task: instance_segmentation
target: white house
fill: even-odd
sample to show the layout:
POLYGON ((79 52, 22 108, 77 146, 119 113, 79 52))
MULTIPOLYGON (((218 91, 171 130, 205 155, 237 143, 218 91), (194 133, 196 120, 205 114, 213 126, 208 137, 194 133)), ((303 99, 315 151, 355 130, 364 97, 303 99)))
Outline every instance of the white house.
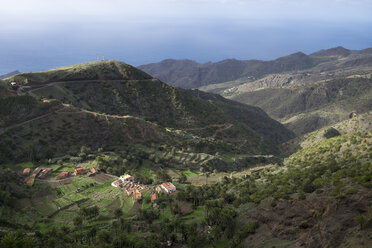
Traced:
POLYGON ((165 182, 167 183, 163 183, 160 185, 163 190, 167 193, 169 194, 175 191, 176 191, 176 187, 171 183, 169 182, 165 182))
POLYGON ((120 180, 124 181, 128 181, 133 182, 134 181, 134 177, 128 174, 126 174, 121 176, 120 175, 120 180))

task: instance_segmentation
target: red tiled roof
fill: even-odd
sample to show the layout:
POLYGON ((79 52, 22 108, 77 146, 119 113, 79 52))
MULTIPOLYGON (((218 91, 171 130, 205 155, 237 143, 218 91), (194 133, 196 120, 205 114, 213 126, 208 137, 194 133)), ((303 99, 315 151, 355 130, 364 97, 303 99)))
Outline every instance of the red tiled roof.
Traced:
POLYGON ((141 192, 137 190, 135 191, 134 192, 133 196, 135 201, 136 200, 137 200, 141 198, 142 196, 141 192))
POLYGON ((154 193, 150 195, 150 200, 153 201, 157 199, 158 199, 158 195, 155 193, 154 193))
POLYGON ((69 172, 67 171, 63 171, 57 176, 61 178, 63 177, 67 177, 69 174, 69 172))
POLYGON ((168 190, 169 191, 175 188, 175 186, 171 183, 162 183, 162 186, 168 190))
POLYGON ((23 174, 29 174, 31 170, 30 168, 26 168, 23 170, 23 174))

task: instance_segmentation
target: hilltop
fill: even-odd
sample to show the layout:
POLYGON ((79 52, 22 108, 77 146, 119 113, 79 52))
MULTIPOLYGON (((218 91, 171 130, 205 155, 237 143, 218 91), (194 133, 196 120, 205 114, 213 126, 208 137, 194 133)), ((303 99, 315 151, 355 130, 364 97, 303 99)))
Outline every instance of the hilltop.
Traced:
POLYGON ((85 63, 63 67, 53 69, 37 73, 21 73, 6 79, 9 81, 13 81, 23 85, 27 85, 44 84, 54 82, 72 81, 91 80, 142 80, 152 78, 149 75, 139 70, 132 66, 122 62, 105 60, 107 61, 98 61, 85 63))

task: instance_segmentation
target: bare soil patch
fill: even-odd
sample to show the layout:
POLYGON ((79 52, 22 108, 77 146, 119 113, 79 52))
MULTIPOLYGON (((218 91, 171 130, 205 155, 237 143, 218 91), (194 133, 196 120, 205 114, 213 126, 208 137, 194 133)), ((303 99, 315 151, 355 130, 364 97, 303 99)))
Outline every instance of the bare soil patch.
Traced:
POLYGON ((101 173, 97 174, 91 177, 95 180, 102 183, 105 182, 109 181, 113 179, 114 179, 114 177, 110 175, 104 173, 101 173))

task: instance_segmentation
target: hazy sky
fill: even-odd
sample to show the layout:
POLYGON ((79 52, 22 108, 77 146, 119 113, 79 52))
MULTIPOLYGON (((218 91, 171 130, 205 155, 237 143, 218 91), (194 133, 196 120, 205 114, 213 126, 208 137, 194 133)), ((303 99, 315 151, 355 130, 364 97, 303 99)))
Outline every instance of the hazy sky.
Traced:
POLYGON ((227 58, 250 59, 271 59, 299 51, 310 53, 323 48, 335 47, 340 45, 350 49, 359 49, 372 47, 372 0, 154 0, 0 0, 0 74, 17 69, 23 71, 36 71, 53 67, 94 60, 97 54, 108 59, 117 59, 135 65, 159 61, 168 58, 182 59, 187 58, 202 62, 222 60, 227 58))

